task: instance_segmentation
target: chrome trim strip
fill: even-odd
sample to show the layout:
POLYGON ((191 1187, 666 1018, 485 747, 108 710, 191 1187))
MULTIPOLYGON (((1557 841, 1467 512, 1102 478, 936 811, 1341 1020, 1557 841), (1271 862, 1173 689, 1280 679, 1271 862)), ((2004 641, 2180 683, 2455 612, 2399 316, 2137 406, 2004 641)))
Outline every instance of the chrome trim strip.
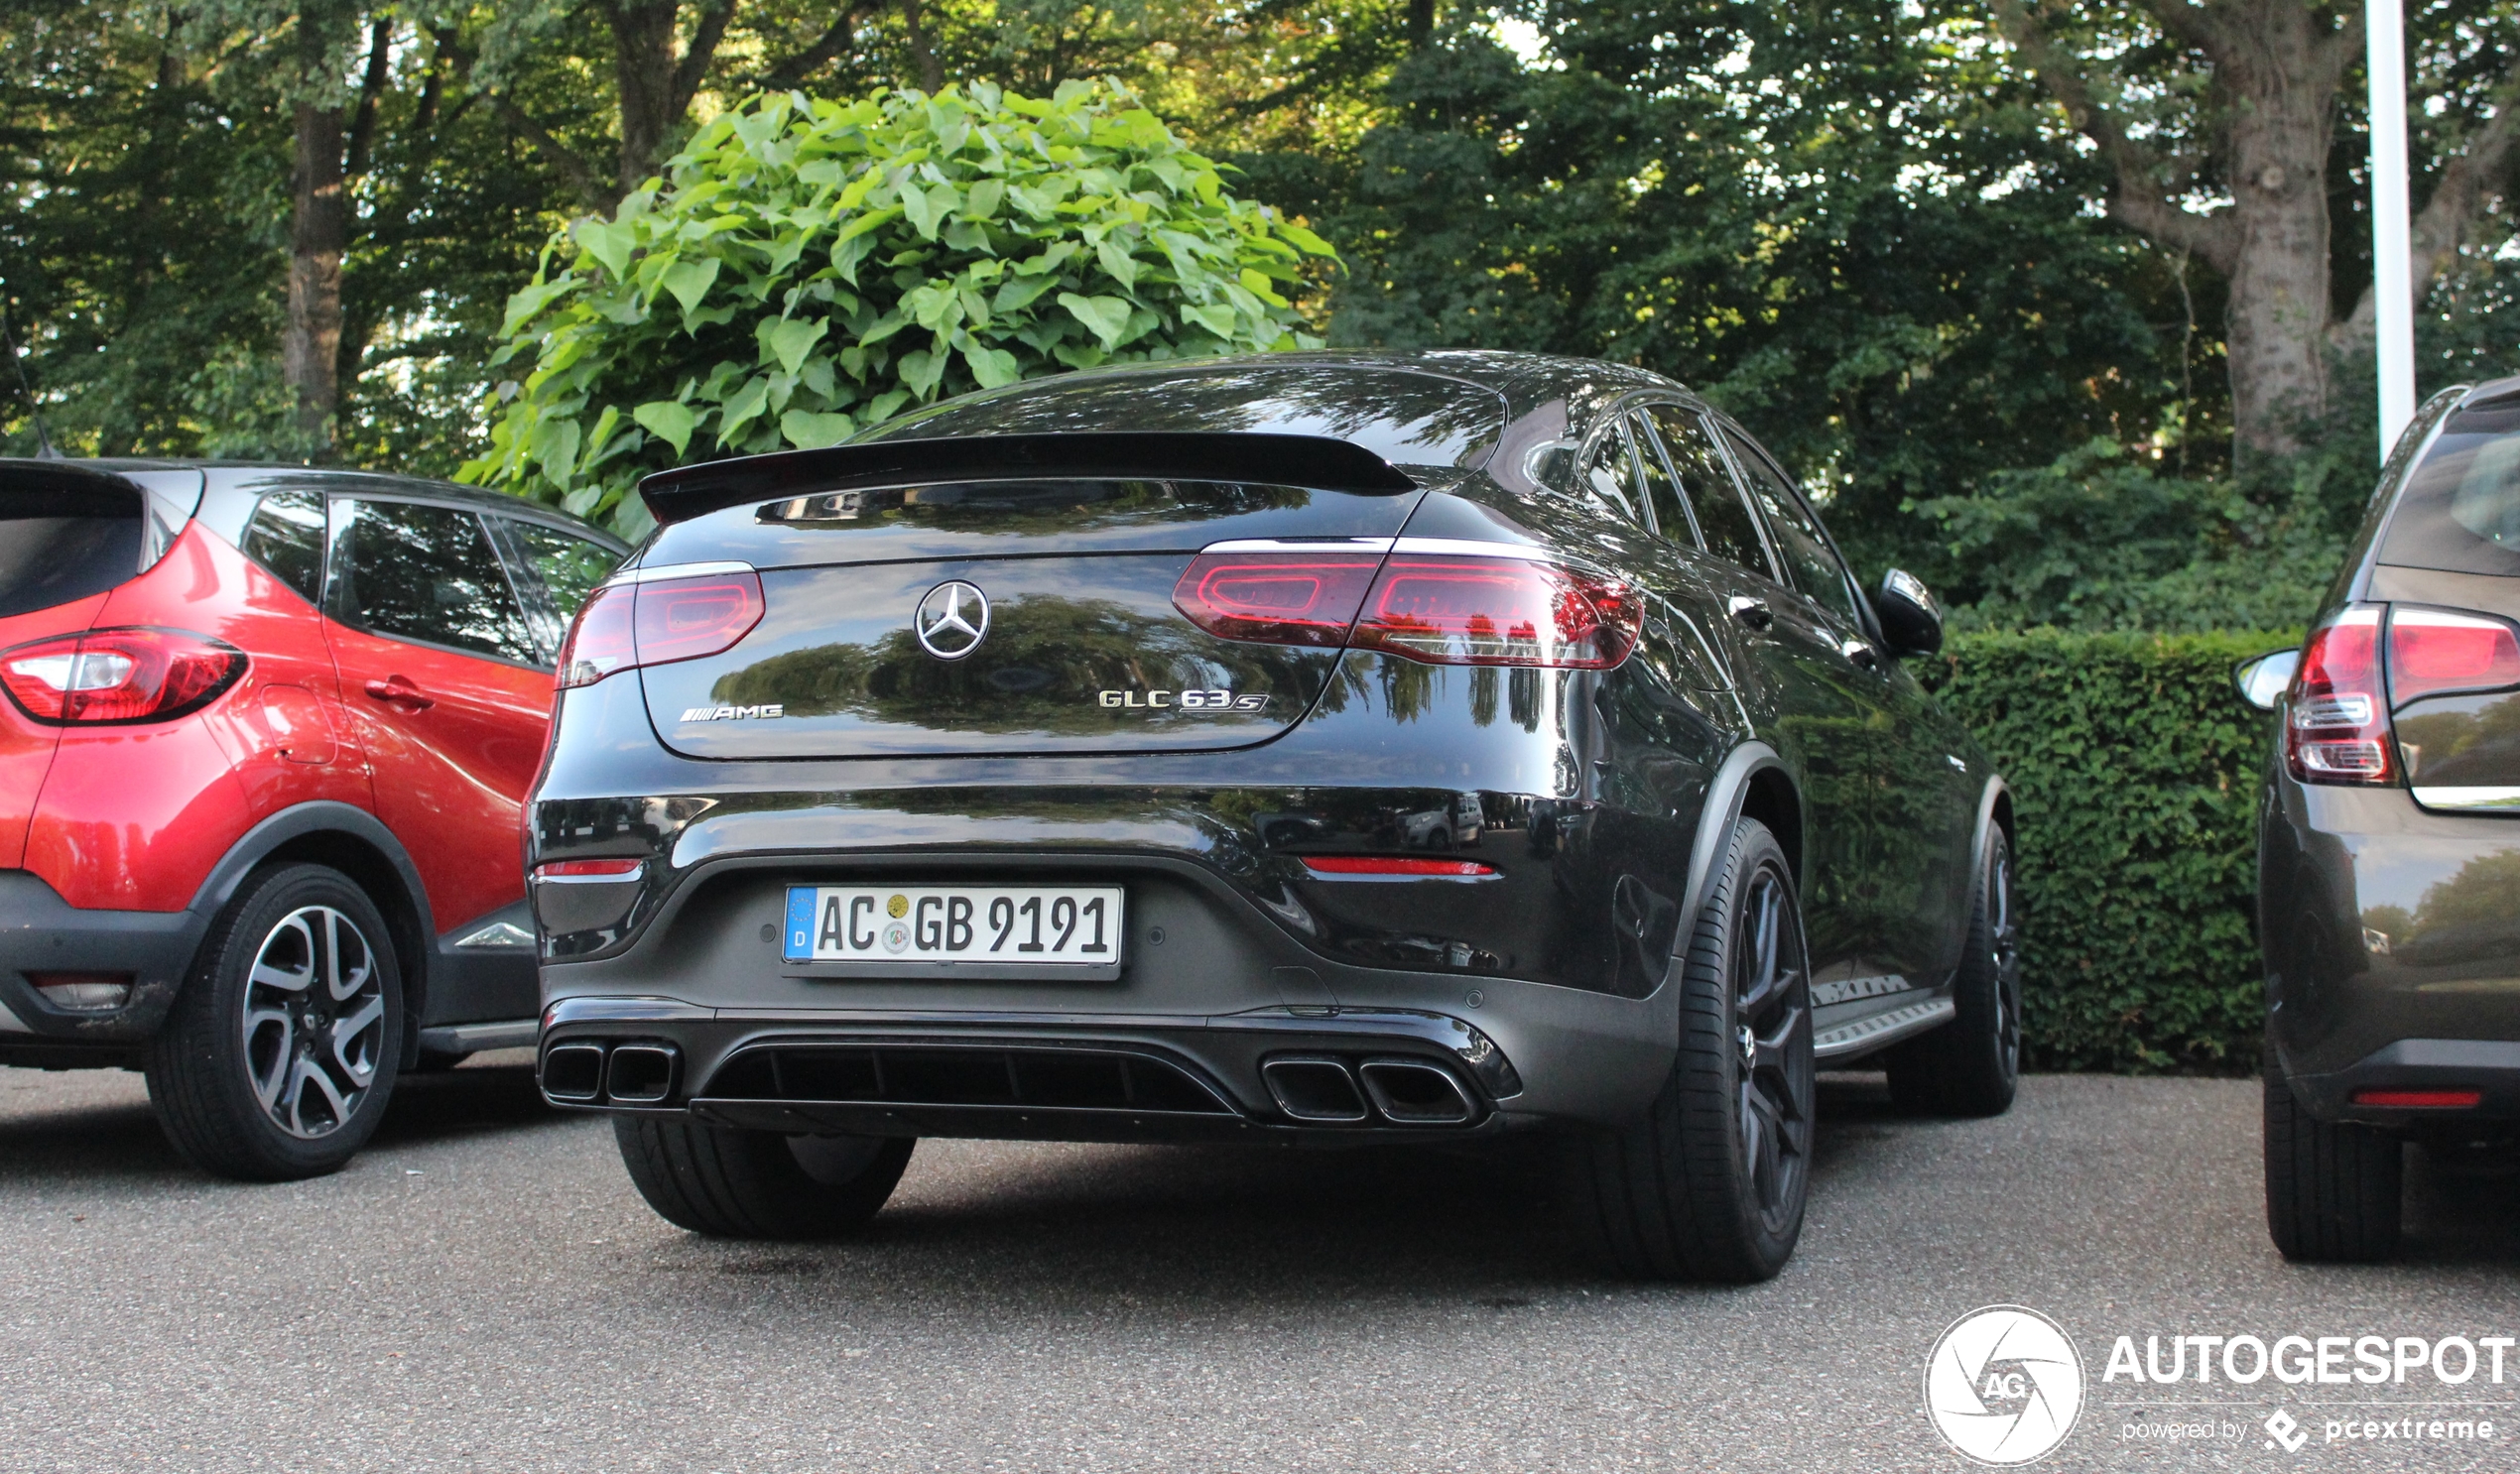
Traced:
POLYGON ((1389 538, 1323 536, 1312 538, 1274 538, 1231 540, 1210 544, 1200 550, 1200 555, 1225 553, 1351 552, 1388 553, 1397 540, 1389 538))
POLYGON ((1533 546, 1481 541, 1413 537, 1395 539, 1394 553, 1488 556, 1554 563, 1564 561, 1553 551, 1533 546))
POLYGON ((1815 1058, 1826 1059, 1888 1044, 1950 1021, 1955 1014, 1955 1005, 1950 998, 1939 998, 1887 1011, 1818 1033, 1814 1040, 1815 1058))
POLYGON ((2412 791, 2416 801, 2424 808, 2520 812, 2520 786, 2483 786, 2436 787, 2416 786, 2412 791))
POLYGON ((655 1020, 707 1020, 717 1018, 717 1010, 669 998, 650 996, 576 996, 559 1000, 546 1009, 541 1022, 546 1030, 556 1026, 588 1023, 633 1023, 655 1020))
POLYGON ((753 565, 739 560, 715 560, 667 564, 621 570, 608 578, 601 587, 610 587, 676 578, 758 571, 753 565))

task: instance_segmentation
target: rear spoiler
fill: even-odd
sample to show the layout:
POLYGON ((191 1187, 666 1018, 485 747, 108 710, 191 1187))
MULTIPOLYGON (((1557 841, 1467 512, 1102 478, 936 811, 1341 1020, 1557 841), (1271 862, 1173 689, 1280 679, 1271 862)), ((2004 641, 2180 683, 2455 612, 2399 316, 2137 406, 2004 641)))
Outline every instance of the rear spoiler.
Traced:
POLYGON ((1186 480, 1251 482, 1372 494, 1415 491, 1418 484, 1377 455, 1346 441, 1322 436, 1249 432, 1077 432, 881 440, 817 449, 779 452, 704 463, 651 474, 638 484, 641 496, 659 524, 676 523, 749 501, 767 501, 814 493, 925 483, 1018 478, 1186 480))

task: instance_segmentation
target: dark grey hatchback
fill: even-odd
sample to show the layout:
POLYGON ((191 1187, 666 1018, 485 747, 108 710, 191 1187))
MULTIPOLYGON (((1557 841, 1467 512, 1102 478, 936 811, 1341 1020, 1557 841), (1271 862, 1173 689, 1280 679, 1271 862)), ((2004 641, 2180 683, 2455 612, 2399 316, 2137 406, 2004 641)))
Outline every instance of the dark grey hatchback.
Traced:
POLYGON ((1787 476, 1735 426, 1666 379, 1600 363, 1482 353, 1290 355, 1086 372, 950 401, 844 446, 686 467, 642 485, 661 531, 581 612, 563 658, 556 733, 528 822, 545 999, 540 1081, 554 1104, 611 1111, 631 1176, 663 1216, 706 1234, 806 1238, 847 1231, 881 1207, 921 1136, 1429 1146, 1554 1128, 1583 1234, 1631 1275, 1752 1281, 1776 1273, 1797 1243, 1810 1181, 1816 1067, 1884 1053, 1903 1099, 1953 1114, 2003 1111, 2015 1088, 2019 1007, 2004 785, 1899 662, 1939 647, 1940 619, 1923 585, 1895 570, 1867 597, 1787 476))
POLYGON ((2436 395, 2394 447, 2359 532, 2301 648, 2259 659, 2239 672, 2243 693, 2280 714, 2259 815, 2260 917, 2269 1010, 2265 1081, 2266 1193, 2271 1232, 2281 1252, 2297 1260, 2368 1261, 2390 1257, 2399 1242, 2403 1147, 2410 1139, 2446 1149, 2508 1140, 2520 1115, 2520 377, 2436 395))

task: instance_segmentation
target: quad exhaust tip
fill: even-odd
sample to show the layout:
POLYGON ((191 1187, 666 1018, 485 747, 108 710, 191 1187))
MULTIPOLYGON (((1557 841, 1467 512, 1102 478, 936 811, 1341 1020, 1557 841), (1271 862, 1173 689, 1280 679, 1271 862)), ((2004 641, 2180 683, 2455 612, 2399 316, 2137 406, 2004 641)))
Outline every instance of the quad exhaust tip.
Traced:
POLYGON ((624 1044, 607 1047, 602 1041, 574 1041, 554 1044, 544 1051, 540 1081, 545 1095, 555 1101, 578 1104, 656 1105, 671 1099, 679 1074, 679 1051, 669 1044, 624 1044))
POLYGON ((671 1044, 625 1044, 612 1048, 604 1082, 608 1101, 621 1104, 659 1104, 671 1098, 680 1054, 671 1044))
POLYGON ((600 1097, 605 1063, 605 1049, 597 1043, 565 1043, 555 1044, 546 1050, 543 1058, 541 1083, 545 1094, 556 1101, 592 1102, 600 1097))
POLYGON ((1262 1074, 1281 1110, 1292 1119, 1313 1123, 1354 1124, 1368 1120, 1369 1110, 1345 1061, 1329 1057, 1294 1057, 1269 1060, 1262 1065, 1262 1074))
POLYGON ((1420 1060, 1390 1058, 1365 1060, 1359 1068, 1365 1088, 1379 1112, 1394 1123, 1408 1125, 1442 1125, 1467 1123, 1475 1113, 1474 1105, 1453 1074, 1443 1067, 1420 1060))

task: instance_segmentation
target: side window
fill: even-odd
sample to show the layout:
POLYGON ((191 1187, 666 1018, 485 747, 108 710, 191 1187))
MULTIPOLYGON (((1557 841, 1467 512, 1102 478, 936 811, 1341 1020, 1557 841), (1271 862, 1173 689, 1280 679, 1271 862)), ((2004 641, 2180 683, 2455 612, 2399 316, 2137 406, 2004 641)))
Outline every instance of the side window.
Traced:
POLYGON ((1615 423, 1587 457, 1584 478, 1586 487, 1596 498, 1627 519, 1642 524, 1643 518, 1637 509, 1640 489, 1636 461, 1623 427, 1615 423))
POLYGON ((1798 589, 1841 618, 1851 630, 1859 632, 1867 628, 1854 606, 1851 585, 1818 521, 1783 477, 1752 444, 1728 428, 1723 432, 1798 589))
POLYGON ((1653 406, 1647 411, 1693 512, 1703 548, 1714 555, 1771 578, 1776 576, 1756 528, 1732 478, 1709 439, 1699 416, 1683 406, 1653 406))
POLYGON ((604 546, 544 525, 502 517, 492 517, 515 562, 528 571, 526 581, 536 588, 529 596, 533 616, 546 650, 555 656, 569 622, 597 586, 614 571, 622 556, 604 546))
POLYGON ((343 620, 379 635, 417 640, 531 664, 543 663, 511 584, 479 518, 466 510, 407 503, 346 500, 335 503, 341 522, 335 556, 334 610, 343 620))
POLYGON ((1684 547, 1700 547, 1693 521, 1684 504, 1676 477, 1658 446, 1649 421, 1640 414, 1629 416, 1628 425, 1645 489, 1645 500, 1661 536, 1684 547))
POLYGON ((320 600, 326 510, 321 496, 306 489, 284 488, 265 493, 248 523, 240 545, 241 551, 314 604, 320 600))

